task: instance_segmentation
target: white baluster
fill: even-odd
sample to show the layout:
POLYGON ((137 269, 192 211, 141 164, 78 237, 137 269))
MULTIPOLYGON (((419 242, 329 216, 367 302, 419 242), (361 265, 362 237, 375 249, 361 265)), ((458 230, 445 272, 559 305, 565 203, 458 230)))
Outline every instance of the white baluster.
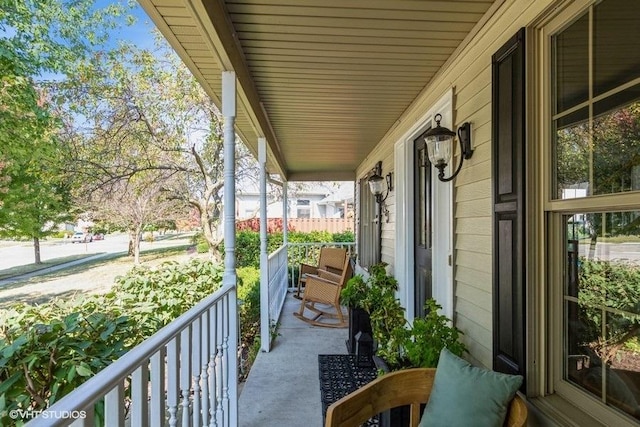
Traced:
POLYGON ((188 326, 181 332, 180 349, 180 386, 182 393, 182 427, 190 427, 190 384, 191 380, 190 357, 190 346, 191 342, 190 337, 191 328, 188 326))
POLYGON ((149 377, 148 362, 145 362, 135 370, 132 375, 131 394, 131 427, 144 427, 148 426, 148 379, 149 377))
POLYGON ((200 367, 201 345, 201 318, 196 318, 192 324, 193 329, 192 332, 192 338, 191 342, 192 346, 191 352, 192 358, 191 362, 193 391, 193 421, 192 423, 193 427, 201 427, 201 419, 200 408, 201 404, 200 395, 201 391, 200 384, 200 367))
POLYGON ((105 417, 104 424, 105 426, 124 427, 124 383, 120 383, 105 395, 105 417))
POLYGON ((210 343, 209 338, 209 311, 205 311, 202 316, 201 325, 201 374, 202 392, 201 396, 202 414, 202 426, 208 426, 209 422, 209 376, 208 372, 209 354, 210 343))
POLYGON ((167 404, 169 415, 169 427, 177 427, 177 411, 178 407, 179 385, 178 379, 179 377, 179 363, 178 350, 180 343, 180 337, 176 335, 167 345, 167 375, 168 379, 167 400, 167 404))
POLYGON ((222 371, 223 355, 223 328, 224 308, 220 301, 217 304, 216 340, 216 349, 217 349, 215 361, 216 381, 216 422, 223 426, 223 407, 222 403, 223 393, 223 383, 224 379, 222 371))
POLYGON ((217 425, 216 419, 217 415, 217 401, 216 397, 217 385, 217 374, 216 357, 217 345, 216 347, 217 339, 217 332, 218 304, 217 301, 210 311, 210 318, 209 316, 210 326, 209 333, 210 348, 208 368, 210 373, 209 382, 209 386, 210 418, 209 427, 216 427, 217 425))
POLYGON ((236 357, 236 350, 230 351, 228 339, 229 335, 229 315, 230 311, 229 308, 230 300, 228 294, 223 297, 223 308, 224 312, 223 321, 223 343, 222 347, 223 357, 223 376, 222 380, 223 384, 223 388, 222 392, 223 398, 223 413, 224 419, 228 419, 229 409, 229 357, 236 357))
MULTIPOLYGON (((165 359, 166 351, 164 347, 161 347, 151 358, 151 389, 150 412, 150 426, 160 426, 164 425, 165 419, 165 400, 166 396, 165 389, 165 359)), ((105 426, 111 426, 108 422, 105 426)))

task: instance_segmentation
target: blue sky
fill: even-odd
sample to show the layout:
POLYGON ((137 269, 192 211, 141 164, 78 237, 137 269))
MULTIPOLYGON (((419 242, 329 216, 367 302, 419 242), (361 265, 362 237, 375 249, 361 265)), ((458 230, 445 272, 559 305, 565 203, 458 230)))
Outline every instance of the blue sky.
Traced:
MULTIPOLYGON (((136 18, 136 22, 131 26, 126 26, 126 17, 121 17, 122 22, 122 26, 111 33, 111 42, 114 46, 120 40, 133 42, 140 48, 153 48, 153 36, 152 32, 155 27, 151 20, 141 7, 136 1, 133 8, 130 13, 136 18)), ((118 3, 118 0, 96 0, 96 7, 99 9, 114 3, 118 3)))

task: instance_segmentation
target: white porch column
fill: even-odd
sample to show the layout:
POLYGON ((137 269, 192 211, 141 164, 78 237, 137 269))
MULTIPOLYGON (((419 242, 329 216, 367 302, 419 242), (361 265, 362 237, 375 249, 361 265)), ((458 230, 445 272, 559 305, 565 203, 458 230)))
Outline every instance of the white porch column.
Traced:
POLYGON ((266 139, 262 137, 258 139, 258 158, 260 170, 260 263, 260 309, 261 324, 260 328, 261 336, 261 351, 266 352, 270 352, 270 333, 269 304, 269 268, 267 246, 267 226, 268 222, 267 203, 267 173, 266 168, 267 154, 266 139))
POLYGON ((288 181, 284 180, 283 185, 283 245, 288 245, 288 181))
POLYGON ((238 369, 237 362, 238 334, 237 293, 235 287, 237 283, 235 253, 236 249, 235 226, 235 135, 234 127, 236 114, 236 76, 234 71, 223 71, 222 76, 222 105, 224 140, 224 203, 223 207, 224 221, 224 236, 225 252, 223 286, 233 286, 234 288, 229 295, 228 317, 229 327, 229 342, 225 344, 227 348, 228 378, 227 376, 228 390, 223 394, 228 394, 229 410, 229 425, 234 426, 238 425, 238 392, 237 387, 238 369))

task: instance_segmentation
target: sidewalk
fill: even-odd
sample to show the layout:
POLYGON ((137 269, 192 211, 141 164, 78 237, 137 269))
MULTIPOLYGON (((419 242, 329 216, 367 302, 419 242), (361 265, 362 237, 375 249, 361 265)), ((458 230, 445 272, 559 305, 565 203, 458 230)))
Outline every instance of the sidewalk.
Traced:
POLYGON ((252 367, 239 398, 239 427, 322 427, 322 421, 318 361, 318 354, 347 354, 345 342, 348 334, 348 329, 323 328, 310 325, 293 316, 293 312, 298 310, 300 302, 288 293, 280 320, 279 334, 270 353, 260 353, 252 367))
POLYGON ((78 265, 92 261, 96 259, 119 256, 127 252, 122 252, 120 253, 100 253, 80 259, 49 267, 46 267, 23 274, 10 277, 0 280, 0 288, 9 284, 19 281, 25 280, 34 277, 51 273, 57 271, 66 269, 73 266, 78 265))

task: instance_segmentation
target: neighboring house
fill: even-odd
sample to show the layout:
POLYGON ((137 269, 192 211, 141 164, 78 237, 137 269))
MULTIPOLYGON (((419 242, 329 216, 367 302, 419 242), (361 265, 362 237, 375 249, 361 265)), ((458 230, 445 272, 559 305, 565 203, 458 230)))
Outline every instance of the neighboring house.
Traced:
MULTIPOLYGON (((288 201, 288 210, 287 214, 289 218, 345 218, 345 212, 353 211, 353 192, 354 182, 340 183, 338 188, 332 189, 325 186, 316 186, 289 196, 288 201)), ((236 216, 239 220, 259 217, 260 199, 260 193, 256 191, 243 191, 236 194, 236 216)), ((281 218, 283 214, 283 201, 268 203, 267 214, 268 218, 281 218)))
MULTIPOLYGON (((524 375, 523 392, 530 407, 530 425, 637 426, 640 421, 640 370, 638 346, 638 295, 628 279, 595 293, 590 284, 600 281, 596 273, 582 270, 586 263, 599 260, 614 268, 639 263, 640 249, 634 241, 640 209, 637 174, 640 151, 640 1, 626 0, 325 1, 220 0, 139 0, 143 7, 205 88, 220 103, 225 120, 258 156, 267 171, 290 181, 356 181, 356 215, 359 269, 381 260, 387 263, 399 282, 398 295, 410 321, 421 312, 425 299, 434 296, 464 335, 470 362, 502 371, 524 375), (473 152, 454 179, 441 183, 436 166, 426 157, 425 135, 439 124, 470 139, 473 152), (389 177, 390 190, 376 200, 367 187, 369 177, 389 177), (587 233, 579 234, 572 226, 576 214, 584 215, 587 233), (616 333, 626 341, 617 351, 606 343, 616 333), (565 192, 587 181, 587 194, 565 192)), ((452 158, 442 172, 445 179, 456 171, 462 152, 455 142, 452 158)), ((233 134, 225 139, 233 147, 233 134)))

